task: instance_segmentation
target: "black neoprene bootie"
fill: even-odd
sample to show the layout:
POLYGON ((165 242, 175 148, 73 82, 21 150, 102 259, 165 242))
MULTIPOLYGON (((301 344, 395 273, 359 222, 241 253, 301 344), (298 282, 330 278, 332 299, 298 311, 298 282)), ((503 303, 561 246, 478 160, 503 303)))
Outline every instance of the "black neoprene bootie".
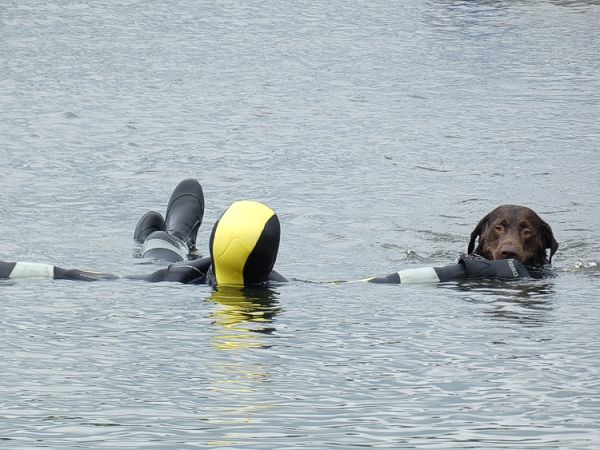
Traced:
POLYGON ((135 229, 133 238, 137 242, 141 244, 144 242, 149 235, 156 231, 166 231, 165 222, 161 214, 155 211, 149 211, 142 216, 138 222, 135 229))
POLYGON ((202 188, 199 182, 194 179, 185 179, 178 184, 172 194, 168 204, 165 222, 165 228, 167 233, 180 239, 186 244, 192 253, 196 248, 196 239, 198 230, 202 222, 204 210, 204 197, 202 188))

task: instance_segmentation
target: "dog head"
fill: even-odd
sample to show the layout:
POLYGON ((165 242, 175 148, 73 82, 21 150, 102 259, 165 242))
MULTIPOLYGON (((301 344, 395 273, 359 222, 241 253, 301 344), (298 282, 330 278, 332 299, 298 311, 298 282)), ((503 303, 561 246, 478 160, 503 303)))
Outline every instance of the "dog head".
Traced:
POLYGON ((506 259, 513 258, 525 265, 534 266, 541 266, 551 263, 552 258, 559 246, 553 235, 552 228, 531 209, 523 206, 513 205, 503 205, 498 207, 481 219, 471 234, 468 249, 469 254, 474 253, 491 260, 506 259), (475 248, 477 238, 479 243, 475 248), (546 249, 550 251, 548 256, 546 249))

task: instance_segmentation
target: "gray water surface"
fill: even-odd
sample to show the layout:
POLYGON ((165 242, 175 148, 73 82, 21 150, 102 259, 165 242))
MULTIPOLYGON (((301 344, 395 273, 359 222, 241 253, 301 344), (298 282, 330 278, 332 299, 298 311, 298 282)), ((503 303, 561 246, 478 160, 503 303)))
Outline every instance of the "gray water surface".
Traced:
POLYGON ((197 241, 205 254, 211 225, 233 200, 261 200, 279 212, 283 236, 276 269, 294 281, 265 291, 218 290, 205 286, 134 282, 0 281, 0 448, 174 448, 291 449, 302 448, 442 448, 595 449, 600 442, 599 249, 600 5, 592 1, 545 1, 267 2, 13 1, 0 1, 0 207, 3 214, 1 259, 34 261, 127 274, 157 269, 131 257, 133 231, 138 218, 151 208, 164 212, 171 191, 181 178, 197 177, 205 187, 206 213, 197 241), (555 259, 557 278, 510 283, 488 282, 417 286, 386 286, 328 281, 352 280, 418 266, 448 264, 467 248, 469 234, 483 215, 502 202, 529 205, 551 224, 560 247, 555 259))

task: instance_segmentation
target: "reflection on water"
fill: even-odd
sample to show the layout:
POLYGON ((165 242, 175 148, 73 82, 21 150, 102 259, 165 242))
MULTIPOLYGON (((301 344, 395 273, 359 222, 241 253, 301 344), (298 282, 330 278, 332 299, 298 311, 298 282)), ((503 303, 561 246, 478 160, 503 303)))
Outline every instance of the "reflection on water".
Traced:
POLYGON ((222 350, 236 350, 248 348, 266 348, 270 347, 261 336, 271 334, 276 330, 272 324, 274 318, 280 309, 277 298, 279 293, 269 288, 263 287, 248 288, 218 287, 213 293, 209 300, 217 305, 216 309, 211 315, 215 325, 214 346, 222 350))
MULTIPOLYGON (((271 371, 268 364, 245 358, 243 353, 254 349, 266 349, 272 346, 265 341, 276 330, 272 324, 276 315, 280 310, 278 299, 278 292, 266 287, 245 288, 217 287, 208 300, 216 305, 216 309, 210 315, 214 325, 213 346, 220 351, 230 354, 230 358, 214 360, 212 385, 208 389, 227 400, 216 416, 206 419, 213 425, 226 426, 232 429, 256 422, 255 416, 273 408, 275 404, 264 391, 263 385, 269 378, 271 371)), ((224 435, 225 440, 221 441, 219 445, 233 445, 240 441, 233 431, 224 435)))
POLYGON ((502 282, 495 280, 487 281, 470 281, 457 284, 457 290, 471 292, 478 295, 466 297, 468 301, 482 302, 490 298, 489 306, 484 312, 494 319, 499 320, 506 320, 529 326, 541 326, 550 320, 548 314, 553 308, 549 301, 554 294, 553 283, 547 280, 516 282, 502 282))

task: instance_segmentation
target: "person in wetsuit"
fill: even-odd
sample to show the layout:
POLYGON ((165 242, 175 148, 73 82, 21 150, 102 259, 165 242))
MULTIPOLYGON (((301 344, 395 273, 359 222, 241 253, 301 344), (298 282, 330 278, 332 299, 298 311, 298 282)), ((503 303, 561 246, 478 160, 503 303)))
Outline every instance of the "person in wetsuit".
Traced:
POLYGON ((149 274, 117 276, 113 274, 74 269, 67 269, 49 264, 40 263, 0 261, 0 279, 33 278, 45 278, 92 281, 122 278, 142 280, 153 282, 170 281, 191 284, 205 284, 235 286, 253 286, 288 281, 273 269, 277 256, 280 239, 280 222, 275 212, 265 204, 247 200, 234 202, 227 208, 214 225, 209 240, 210 256, 202 258, 197 257, 196 239, 204 211, 204 199, 201 186, 196 180, 187 179, 178 184, 170 198, 165 219, 155 211, 144 214, 136 227, 134 238, 141 246, 141 257, 174 262, 149 274))
POLYGON ((202 187, 198 181, 192 178, 181 181, 175 188, 169 200, 165 217, 155 211, 149 211, 140 218, 134 232, 134 241, 141 245, 140 257, 175 263, 148 275, 126 277, 155 281, 176 281, 186 283, 202 283, 240 286, 247 285, 257 285, 270 281, 285 281, 285 278, 273 270, 278 250, 280 238, 280 224, 276 213, 266 205, 255 201, 237 201, 230 205, 213 226, 209 242, 210 257, 200 258, 196 246, 197 234, 203 219, 204 209, 204 197, 202 187))
MULTIPOLYGON (((174 281, 191 284, 201 283, 234 286, 246 286, 259 285, 274 281, 285 282, 285 278, 273 269, 277 256, 280 239, 280 222, 275 212, 263 203, 245 200, 232 203, 213 226, 209 241, 210 256, 174 263, 149 275, 127 276, 125 278, 140 279, 151 281, 174 281)), ((169 241, 164 240, 160 247, 154 244, 146 246, 143 244, 142 248, 153 248, 150 252, 142 252, 142 256, 147 257, 151 255, 165 257, 174 257, 185 253, 180 251, 180 241, 173 249, 168 245, 169 241)), ((164 236, 155 231, 148 235, 146 240, 164 239, 164 236)), ((194 223, 186 219, 185 223, 194 223)))

